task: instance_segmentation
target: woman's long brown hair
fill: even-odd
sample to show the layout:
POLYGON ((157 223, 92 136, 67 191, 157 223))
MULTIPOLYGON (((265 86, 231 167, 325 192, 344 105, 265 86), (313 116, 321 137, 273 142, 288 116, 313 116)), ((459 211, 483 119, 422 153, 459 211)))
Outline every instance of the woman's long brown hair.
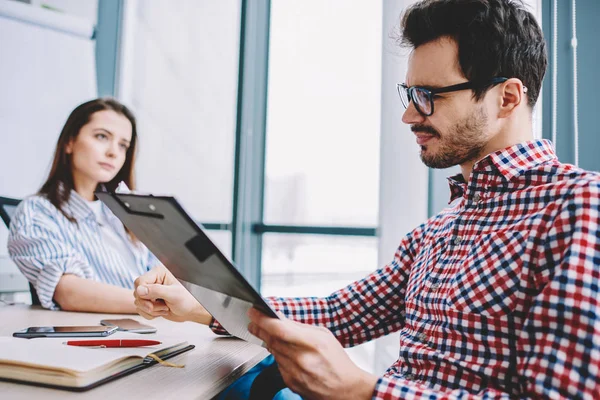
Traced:
POLYGON ((68 118, 62 130, 57 143, 51 168, 48 178, 37 194, 45 196, 64 216, 72 222, 76 222, 73 216, 67 214, 62 206, 69 201, 71 192, 74 188, 71 155, 66 153, 66 148, 79 134, 82 127, 90 122, 92 114, 105 110, 112 110, 126 117, 132 125, 132 135, 130 145, 126 153, 126 158, 123 166, 114 178, 109 182, 103 183, 107 190, 114 192, 121 181, 125 183, 131 190, 135 189, 134 174, 135 155, 137 139, 136 120, 132 113, 126 106, 111 98, 99 98, 84 103, 75 108, 68 118))

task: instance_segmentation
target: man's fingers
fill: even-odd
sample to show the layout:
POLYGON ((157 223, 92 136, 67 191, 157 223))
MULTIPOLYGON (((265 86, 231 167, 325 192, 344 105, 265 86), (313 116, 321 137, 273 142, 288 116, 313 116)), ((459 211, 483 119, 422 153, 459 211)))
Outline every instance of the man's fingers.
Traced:
POLYGON ((153 284, 145 284, 137 287, 136 290, 136 294, 141 298, 150 300, 163 299, 166 301, 172 300, 174 295, 173 290, 174 289, 171 285, 153 284))
POLYGON ((259 328, 255 323, 251 322, 248 326, 248 329, 251 334, 262 340, 269 346, 270 341, 270 337, 268 336, 267 332, 259 328))
POLYGON ((282 378, 288 387, 293 390, 292 388, 293 382, 294 371, 293 362, 281 355, 274 355, 276 361, 282 378))
POLYGON ((157 299, 153 301, 153 304, 155 304, 155 306, 164 306, 164 309, 168 310, 169 308, 166 304, 164 300, 162 299, 157 299))
POLYGON ((307 336, 303 324, 295 323, 287 319, 282 319, 272 318, 253 308, 248 312, 251 322, 252 320, 251 326, 257 333, 252 333, 263 340, 268 344, 275 340, 285 342, 288 344, 305 344, 311 337, 307 336))
POLYGON ((284 341, 278 339, 273 337, 269 337, 269 342, 264 342, 267 343, 268 349, 273 355, 281 355, 290 354, 295 352, 299 350, 303 350, 304 348, 303 346, 299 346, 295 343, 284 341))
POLYGON ((139 315, 146 319, 151 320, 157 317, 148 314, 142 310, 138 308, 136 310, 139 315))
POLYGON ((161 269, 155 266, 154 268, 142 275, 137 278, 134 282, 134 287, 136 288, 141 285, 158 283, 162 283, 163 279, 159 276, 163 274, 162 273, 161 269))
POLYGON ((153 302, 149 300, 137 299, 134 303, 138 309, 143 311, 148 314, 154 315, 155 316, 164 315, 169 312, 169 307, 163 304, 157 302, 153 302))

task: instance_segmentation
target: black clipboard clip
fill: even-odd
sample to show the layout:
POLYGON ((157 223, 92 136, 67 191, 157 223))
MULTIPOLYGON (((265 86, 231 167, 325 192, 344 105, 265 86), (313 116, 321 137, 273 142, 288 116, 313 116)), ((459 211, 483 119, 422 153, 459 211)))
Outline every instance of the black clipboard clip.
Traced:
POLYGON ((120 198, 122 196, 129 196, 135 197, 135 194, 119 193, 109 192, 104 184, 99 184, 97 192, 106 193, 113 199, 122 206, 125 211, 130 214, 150 217, 160 219, 165 219, 164 215, 157 211, 155 207, 151 204, 149 205, 149 209, 136 209, 135 204, 132 204, 120 198))

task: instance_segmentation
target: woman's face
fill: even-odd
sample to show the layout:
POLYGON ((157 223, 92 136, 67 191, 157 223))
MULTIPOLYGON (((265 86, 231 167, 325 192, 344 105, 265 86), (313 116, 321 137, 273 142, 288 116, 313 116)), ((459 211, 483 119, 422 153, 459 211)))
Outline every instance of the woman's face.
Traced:
POLYGON ((103 110, 92 114, 90 121, 82 127, 77 137, 68 144, 66 152, 72 156, 72 173, 75 181, 87 181, 92 184, 109 182, 115 177, 125 163, 127 153, 132 137, 132 126, 129 120, 123 115, 111 110, 103 110))

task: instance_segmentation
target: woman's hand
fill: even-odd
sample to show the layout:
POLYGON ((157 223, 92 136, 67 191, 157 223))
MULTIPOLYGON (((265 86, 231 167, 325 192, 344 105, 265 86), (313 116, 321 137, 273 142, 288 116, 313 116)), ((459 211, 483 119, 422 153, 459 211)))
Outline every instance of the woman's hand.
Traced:
POLYGON ((193 321, 206 325, 210 324, 212 317, 169 271, 166 267, 159 265, 136 279, 134 283, 135 287, 134 292, 136 311, 142 316, 147 319, 152 319, 158 317, 162 317, 176 322, 193 321))

